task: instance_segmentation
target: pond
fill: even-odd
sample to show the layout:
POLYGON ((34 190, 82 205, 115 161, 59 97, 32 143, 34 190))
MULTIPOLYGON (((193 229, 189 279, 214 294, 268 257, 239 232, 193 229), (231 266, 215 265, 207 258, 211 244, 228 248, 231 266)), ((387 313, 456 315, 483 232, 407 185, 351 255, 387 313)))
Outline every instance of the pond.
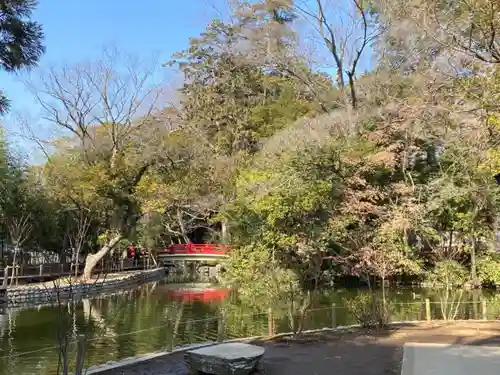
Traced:
MULTIPOLYGON (((290 332, 287 301, 273 305, 271 317, 265 303, 253 308, 242 302, 235 294, 223 289, 188 289, 170 285, 163 282, 156 282, 117 294, 58 306, 48 306, 14 311, 8 310, 0 315, 0 375, 45 375, 57 373, 58 363, 57 337, 61 329, 68 333, 69 340, 73 340, 80 334, 86 337, 86 365, 88 366, 139 355, 166 348, 213 340, 223 334, 225 339, 263 335, 268 334, 270 317, 274 332, 290 332), (224 330, 218 330, 219 311, 224 311, 224 330)), ((500 293, 490 290, 468 292, 452 291, 448 293, 430 290, 406 288, 388 290, 386 298, 391 308, 393 321, 425 319, 425 298, 431 299, 431 311, 433 318, 483 318, 483 308, 487 305, 486 318, 495 320, 500 312, 500 293)), ((320 328, 331 325, 333 316, 337 325, 356 324, 356 318, 348 307, 368 291, 361 289, 334 289, 315 295, 305 320, 305 329, 320 328)), ((76 346, 73 342, 69 347, 69 356, 72 362, 76 356, 76 346)))

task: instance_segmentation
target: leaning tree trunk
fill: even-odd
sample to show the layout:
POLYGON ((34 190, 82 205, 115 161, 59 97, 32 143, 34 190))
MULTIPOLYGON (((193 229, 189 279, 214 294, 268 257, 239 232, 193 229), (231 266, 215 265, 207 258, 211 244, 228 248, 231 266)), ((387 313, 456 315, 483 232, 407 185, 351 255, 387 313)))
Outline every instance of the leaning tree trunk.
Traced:
POLYGON ((85 265, 83 273, 83 279, 90 280, 93 270, 100 260, 111 250, 120 242, 123 237, 123 234, 119 234, 114 237, 95 254, 88 254, 85 261, 85 265))
POLYGON ((185 225, 182 212, 179 208, 177 208, 176 217, 177 215, 178 224, 183 238, 186 243, 192 243, 192 242, 188 235, 185 225))

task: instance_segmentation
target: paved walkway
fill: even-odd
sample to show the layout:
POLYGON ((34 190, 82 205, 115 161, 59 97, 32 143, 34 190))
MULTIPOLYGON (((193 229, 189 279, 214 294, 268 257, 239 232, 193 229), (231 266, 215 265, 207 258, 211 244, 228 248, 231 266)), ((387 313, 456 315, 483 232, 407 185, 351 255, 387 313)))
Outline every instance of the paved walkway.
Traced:
POLYGON ((500 372, 500 347, 488 346, 457 345, 416 343, 407 343, 404 348, 403 363, 401 375, 498 375, 500 372))
MULTIPOLYGON (((351 375, 401 375, 401 365, 405 344, 418 342, 423 343, 433 342, 449 348, 464 345, 482 346, 476 348, 468 346, 465 350, 472 354, 475 349, 481 353, 492 353, 488 347, 500 345, 500 321, 481 322, 472 321, 468 322, 453 322, 448 324, 439 322, 416 324, 379 332, 362 331, 348 332, 326 332, 314 335, 308 335, 296 340, 282 339, 255 343, 265 347, 266 351, 261 363, 264 375, 330 375, 334 374, 351 375)), ((189 375, 182 352, 171 355, 166 355, 99 373, 99 375, 189 375)), ((408 372, 403 375, 490 375, 483 366, 479 371, 475 370, 471 373, 463 372, 418 372, 421 368, 413 368, 414 373, 408 372)), ((461 352, 456 349, 448 349, 448 354, 461 352)), ((442 357, 443 353, 431 348, 437 353, 436 357, 442 357)), ((431 362, 429 355, 423 362, 431 362)), ((464 358, 469 354, 461 354, 464 358)), ((499 370, 494 374, 500 374, 499 370)))

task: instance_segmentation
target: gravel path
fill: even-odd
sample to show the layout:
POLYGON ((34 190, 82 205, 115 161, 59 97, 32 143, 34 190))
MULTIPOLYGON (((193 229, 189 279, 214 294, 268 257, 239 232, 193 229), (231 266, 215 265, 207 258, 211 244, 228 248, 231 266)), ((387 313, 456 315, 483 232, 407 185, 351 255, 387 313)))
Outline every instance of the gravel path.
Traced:
MULTIPOLYGON (((392 375, 399 374, 402 355, 402 348, 405 342, 425 342, 482 345, 500 345, 500 322, 485 322, 470 321, 465 322, 418 324, 374 333, 365 330, 354 332, 328 332, 306 336, 296 340, 282 339, 269 342, 255 342, 267 349, 261 364, 261 374, 272 375, 329 375, 333 374, 352 375, 392 375)), ((183 353, 175 353, 137 364, 103 372, 99 375, 189 375, 188 370, 184 364, 183 353)))

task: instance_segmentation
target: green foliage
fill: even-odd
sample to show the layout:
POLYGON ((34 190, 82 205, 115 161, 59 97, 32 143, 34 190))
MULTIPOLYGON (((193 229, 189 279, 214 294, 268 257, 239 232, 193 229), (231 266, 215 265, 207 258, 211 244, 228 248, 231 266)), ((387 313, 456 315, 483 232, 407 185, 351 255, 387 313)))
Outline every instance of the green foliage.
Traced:
MULTIPOLYGON (((125 241, 139 241, 149 247, 190 240, 194 232, 204 230, 211 241, 229 242, 234 248, 224 276, 227 283, 238 286, 244 299, 274 301, 284 294, 297 305, 304 306, 308 291, 331 283, 336 276, 357 276, 366 282, 411 276, 448 286, 461 285, 478 277, 485 283, 497 283, 496 259, 489 254, 498 220, 500 190, 492 177, 500 171, 500 69, 483 61, 495 59, 495 43, 486 45, 480 30, 456 26, 487 25, 486 1, 473 3, 471 19, 460 4, 454 2, 450 30, 439 30, 440 24, 429 25, 441 44, 414 28, 414 18, 426 15, 432 2, 419 0, 420 7, 401 8, 399 3, 390 1, 362 4, 369 14, 370 27, 383 26, 385 33, 375 40, 384 52, 373 71, 353 77, 353 81, 334 88, 334 78, 318 68, 316 59, 303 55, 304 36, 294 22, 299 10, 291 1, 237 1, 231 23, 215 20, 170 62, 184 74, 177 108, 167 107, 139 122, 134 112, 119 123, 110 121, 109 110, 100 106, 79 108, 83 120, 64 129, 74 129, 74 134, 56 142, 56 150, 41 170, 27 170, 15 160, 5 144, 0 144, 1 214, 5 220, 27 214, 45 218, 36 231, 39 243, 48 246, 41 234, 54 239, 49 243, 64 242, 64 231, 77 225, 76 217, 84 211, 91 221, 88 248, 106 243, 119 233, 125 241), (456 45, 465 32, 473 37, 473 45, 456 45), (358 103, 345 109, 351 87, 358 103), (468 56, 456 54, 457 47, 468 56), (456 63, 456 73, 448 71, 456 63), (443 31, 456 33, 452 38, 443 31)), ((376 308, 360 300, 360 319, 382 324, 385 319, 376 308)), ((100 86, 87 80, 94 74, 80 74, 84 88, 100 86)), ((71 92, 73 82, 61 83, 61 92, 71 92)), ((125 102, 134 107, 138 96, 133 94, 125 102)), ((356 45, 346 40, 346 52, 356 45)), ((118 88, 117 99, 125 97, 118 88)), ((91 97, 104 95, 91 91, 91 97)), ((491 14, 493 25, 499 20, 491 14)))
MULTIPOLYGON (((25 67, 29 68, 35 66, 45 50, 43 43, 43 34, 41 26, 37 23, 31 20, 32 11, 38 2, 35 0, 3 0, 0 4, 0 28, 2 31, 0 35, 0 67, 7 72, 13 72, 25 67)), ((8 108, 9 102, 5 96, 0 91, 0 114, 3 114, 8 108)))
POLYGON ((240 26, 227 24, 221 21, 213 21, 199 38, 191 38, 189 49, 176 54, 170 64, 177 64, 185 76, 186 82, 181 90, 183 97, 182 105, 186 114, 186 120, 204 134, 217 148, 218 152, 231 155, 241 151, 255 152, 260 139, 271 135, 299 117, 317 112, 319 108, 313 98, 305 92, 305 88, 271 64, 265 65, 259 64, 248 58, 248 52, 241 49, 239 45, 245 38, 240 26))
POLYGON ((364 328, 374 328, 381 329, 387 327, 391 319, 390 306, 389 306, 381 300, 379 300, 373 295, 361 294, 344 302, 350 314, 354 316, 357 322, 364 328))
POLYGON ((250 246, 238 248, 231 252, 231 260, 223 276, 226 283, 238 289, 239 293, 239 298, 246 303, 257 308, 266 308, 279 300, 283 298, 293 300, 295 295, 300 294, 300 290, 296 276, 290 271, 280 268, 278 264, 273 258, 272 251, 262 246, 256 245, 248 245, 250 246))
POLYGON ((461 286, 465 284, 469 279, 468 273, 466 268, 458 262, 454 260, 445 260, 437 263, 432 271, 428 275, 428 279, 431 283, 443 285, 447 287, 461 286))
POLYGON ((496 285, 500 285, 500 258, 496 255, 486 255, 478 259, 477 266, 478 276, 481 281, 485 284, 496 285))

